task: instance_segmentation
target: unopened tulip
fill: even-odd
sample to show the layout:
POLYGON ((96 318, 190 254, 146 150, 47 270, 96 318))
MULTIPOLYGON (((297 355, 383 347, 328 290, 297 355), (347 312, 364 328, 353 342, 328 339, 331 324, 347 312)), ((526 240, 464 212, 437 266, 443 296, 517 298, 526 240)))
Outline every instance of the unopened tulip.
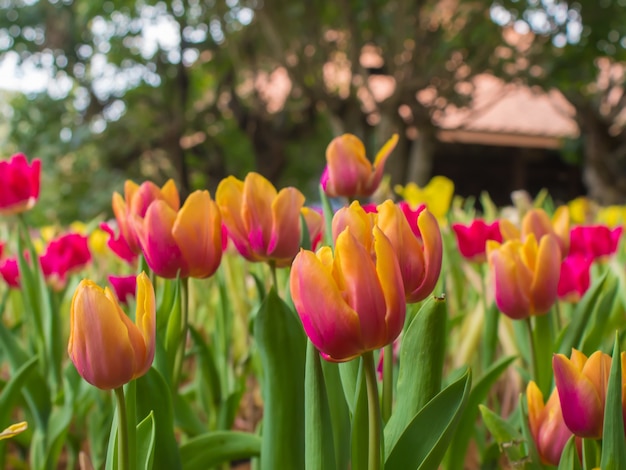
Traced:
POLYGON ((386 142, 376 156, 373 164, 367 159, 364 145, 359 138, 351 134, 345 134, 332 140, 326 151, 327 164, 320 181, 325 193, 331 197, 345 197, 352 198, 372 195, 380 184, 383 174, 385 162, 397 144, 398 135, 394 134, 390 140, 386 142))
POLYGON ((348 226, 336 239, 334 253, 327 245, 316 252, 301 250, 293 262, 290 278, 290 288, 295 307, 301 319, 305 331, 315 346, 326 360, 334 362, 348 361, 368 351, 380 348, 393 342, 400 333, 404 323, 406 308, 401 272, 391 243, 378 227, 374 227, 372 237, 372 251, 357 240, 348 226))
POLYGON ((84 279, 78 286, 72 299, 70 313, 70 334, 68 346, 68 353, 78 372, 88 383, 105 390, 117 388, 145 374, 151 367, 155 351, 156 324, 155 319, 156 305, 153 287, 146 275, 142 273, 137 278, 137 304, 134 324, 120 307, 112 292, 107 288, 103 289, 91 281, 84 279))
POLYGON ((212 200, 208 191, 194 191, 187 199, 180 210, 176 212, 165 200, 157 200, 151 203, 143 219, 137 217, 133 218, 135 232, 140 242, 144 256, 149 267, 158 275, 165 278, 187 277, 204 278, 211 276, 220 265, 222 253, 222 238, 221 215, 216 203, 212 200))
POLYGON ((528 417, 530 430, 536 447, 543 464, 558 466, 564 448, 572 434, 566 425, 562 414, 558 391, 554 389, 546 403, 544 403, 544 398, 536 383, 532 381, 527 385, 526 395, 528 407, 528 417))
POLYGON ((246 259, 253 262, 267 261, 275 263, 276 267, 285 267, 290 265, 300 248, 301 233, 300 217, 305 199, 300 191, 292 187, 284 188, 277 192, 274 186, 260 174, 252 172, 242 181, 230 176, 221 181, 216 192, 216 202, 219 207, 230 238, 238 251, 246 259))
POLYGON ((591 259, 579 254, 570 254, 562 261, 558 287, 558 298, 571 302, 575 302, 579 301, 588 289, 590 285, 590 268, 592 261, 591 259))
POLYGON ((533 234, 530 234, 523 243, 519 240, 510 240, 503 244, 493 241, 487 241, 487 253, 494 290, 495 301, 501 312, 513 319, 519 319, 526 318, 531 315, 539 315, 547 313, 556 301, 560 270, 561 260, 560 250, 556 238, 550 234, 543 236, 538 246, 533 234))
POLYGON ((159 200, 163 201, 174 211, 178 211, 180 207, 180 197, 174 181, 170 179, 160 188, 151 182, 147 181, 139 185, 130 180, 126 181, 124 187, 124 198, 116 191, 113 195, 112 203, 113 211, 119 227, 120 234, 126 241, 128 246, 133 253, 137 254, 141 254, 141 247, 135 229, 135 220, 144 218, 147 211, 152 202, 159 200))
POLYGON ((17 263, 17 259, 15 257, 11 258, 7 258, 0 262, 0 275, 4 280, 9 287, 18 289, 20 288, 19 273, 19 268, 17 263))
MULTIPOLYGON (((598 438, 602 437, 605 403, 612 358, 605 353, 598 351, 592 354, 589 358, 580 351, 572 349, 571 359, 562 354, 553 355, 553 366, 555 382, 560 398, 564 420, 569 429, 577 436, 588 438, 598 438)), ((624 372, 624 352, 621 357, 622 371, 624 372)), ((625 382, 626 376, 623 376, 623 383, 625 382)))
POLYGON ((581 255, 594 260, 599 259, 605 259, 616 252, 618 247, 623 230, 621 226, 611 229, 609 227, 601 225, 594 225, 592 226, 579 226, 572 228, 570 235, 571 242, 570 253, 581 255))
POLYGON ((459 250, 462 256, 470 261, 482 263, 486 261, 486 246, 487 240, 493 240, 500 243, 502 242, 502 237, 498 220, 488 225, 483 219, 475 219, 468 226, 458 223, 452 224, 452 228, 455 233, 459 250))
POLYGON ((35 159, 29 164, 24 154, 20 153, 12 156, 8 161, 4 160, 0 161, 0 215, 9 215, 23 212, 33 207, 39 198, 40 184, 41 163, 39 159, 35 159))

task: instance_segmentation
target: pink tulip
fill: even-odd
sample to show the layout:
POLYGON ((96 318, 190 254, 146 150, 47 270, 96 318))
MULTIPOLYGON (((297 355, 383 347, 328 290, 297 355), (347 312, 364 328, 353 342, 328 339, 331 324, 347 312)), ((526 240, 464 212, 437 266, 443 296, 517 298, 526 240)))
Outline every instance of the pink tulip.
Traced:
POLYGON ((48 245, 45 252, 40 258, 41 267, 44 275, 51 284, 58 288, 64 287, 68 276, 78 271, 87 265, 91 260, 91 255, 88 244, 88 237, 75 233, 70 233, 61 236, 51 241, 48 245))
POLYGON ((9 287, 20 289, 19 274, 19 270, 16 258, 7 258, 0 263, 0 274, 9 287))
POLYGON ((122 236, 121 231, 116 237, 115 231, 108 223, 104 222, 100 224, 100 228, 108 234, 109 238, 107 242, 107 245, 111 251, 121 259, 131 265, 135 265, 138 255, 132 251, 126 239, 122 236))
POLYGON ((570 236, 571 245, 569 253, 578 254, 593 259, 601 259, 616 253, 623 229, 622 226, 612 229, 602 225, 595 225, 593 226, 578 226, 571 229, 570 236))
POLYGON ((20 153, 12 156, 10 160, 6 160, 0 161, 0 215, 9 215, 23 212, 33 207, 39 198, 40 184, 41 163, 39 159, 34 159, 29 166, 26 156, 20 153))
POLYGON ((502 238, 499 221, 488 224, 481 219, 475 219, 468 226, 457 223, 451 224, 456 236, 459 250, 462 256, 470 261, 481 263, 486 261, 486 244, 487 240, 493 240, 500 243, 502 242, 502 238))
POLYGON ((117 298, 121 303, 128 304, 128 298, 135 298, 137 282, 136 281, 136 276, 132 275, 124 276, 119 276, 109 275, 108 278, 110 285, 112 286, 117 298))
POLYGON ((583 296, 590 286, 590 267, 593 260, 583 255, 570 253, 561 264, 560 277, 557 292, 560 299, 572 302, 577 302, 583 296))

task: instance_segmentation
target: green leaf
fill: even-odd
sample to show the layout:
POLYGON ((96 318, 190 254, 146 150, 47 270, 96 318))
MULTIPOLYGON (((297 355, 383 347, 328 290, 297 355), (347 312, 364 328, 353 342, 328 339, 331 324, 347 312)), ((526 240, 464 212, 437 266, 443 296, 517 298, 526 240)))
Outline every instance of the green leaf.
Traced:
POLYGON ((205 470, 209 468, 236 460, 258 457, 261 452, 261 439, 256 435, 248 433, 233 431, 215 431, 195 437, 181 446, 180 451, 181 459, 183 463, 183 470, 205 470))
POLYGON ((441 389, 442 374, 445 355, 445 344, 447 309, 445 299, 431 296, 423 305, 408 327, 403 335, 400 352, 397 386, 397 400, 396 407, 387 424, 384 431, 385 446, 388 450, 393 447, 410 422, 425 404, 429 402, 441 389))
POLYGON ((578 455, 578 451, 576 445, 576 437, 572 436, 568 441, 562 452, 561 457, 558 468, 558 470, 582 470, 581 462, 578 455))
POLYGON ((172 307, 168 314, 167 326, 164 338, 164 346, 166 353, 166 358, 169 372, 168 376, 174 386, 173 376, 180 344, 182 340, 182 318, 181 295, 181 280, 177 279, 172 307))
POLYGON ((517 428, 483 405, 478 405, 480 410, 483 422, 497 443, 500 450, 506 454, 510 462, 521 462, 526 458, 527 454, 526 450, 523 446, 524 440, 517 428))
POLYGON ((154 413, 150 412, 146 418, 137 425, 136 441, 137 469, 140 470, 150 470, 153 468, 153 464, 155 440, 155 428, 154 413))
POLYGON ((506 369, 516 358, 515 355, 502 359, 490 367, 476 384, 472 387, 466 407, 459 422, 458 429, 454 436, 448 452, 449 456, 447 470, 462 470, 464 467, 467 448, 472 437, 476 431, 475 424, 479 411, 479 406, 486 398, 492 386, 506 369))
POLYGON ((181 463, 178 445, 174 432, 174 421, 172 400, 169 386, 163 377, 155 368, 151 368, 145 375, 136 380, 136 405, 137 421, 141 421, 152 412, 154 413, 155 432, 154 461, 158 462, 159 468, 165 468, 169 470, 181 469, 181 463))
POLYGON ((322 361, 321 365, 323 370, 326 386, 326 390, 329 403, 330 415, 333 430, 334 446, 336 458, 336 468, 341 469, 347 468, 350 460, 350 412, 345 397, 339 371, 339 364, 326 361, 322 361))
POLYGON ((385 470, 406 470, 415 469, 428 470, 438 468, 444 456, 456 429, 469 396, 471 385, 471 374, 469 370, 443 390, 424 406, 410 422, 395 444, 391 448, 385 441, 386 453, 385 470))
POLYGON ((335 454, 332 423, 331 424, 330 412, 320 355, 311 341, 307 341, 307 346, 305 380, 305 470, 331 470, 335 468, 335 454))
POLYGON ((591 470, 595 468, 599 467, 600 456, 599 441, 593 439, 583 438, 582 440, 583 468, 586 470, 591 470))
POLYGON ((359 359, 337 364, 342 388, 344 393, 344 397, 351 414, 355 413, 356 400, 358 396, 357 389, 360 362, 359 359))
POLYGON ((603 432, 601 463, 600 467, 604 470, 620 470, 626 468, 626 447, 624 444, 626 440, 624 428, 622 405, 622 373, 620 347, 618 335, 616 333, 606 397, 603 432))
POLYGON ((607 302, 612 302, 617 285, 617 280, 607 271, 600 279, 593 284, 576 306, 572 314, 572 318, 570 322, 565 328, 556 352, 569 356, 572 348, 576 348, 588 355, 596 349, 598 345, 593 346, 591 339, 595 337, 592 333, 591 338, 586 340, 585 348, 592 348, 587 350, 582 350, 584 336, 590 337, 590 333, 585 331, 601 326, 597 320, 598 316, 608 309, 607 302))
POLYGON ((254 333, 263 370, 262 390, 264 406, 261 460, 260 464, 262 469, 299 469, 304 467, 304 376, 306 339, 302 327, 297 318, 272 288, 259 308, 254 327, 254 333))

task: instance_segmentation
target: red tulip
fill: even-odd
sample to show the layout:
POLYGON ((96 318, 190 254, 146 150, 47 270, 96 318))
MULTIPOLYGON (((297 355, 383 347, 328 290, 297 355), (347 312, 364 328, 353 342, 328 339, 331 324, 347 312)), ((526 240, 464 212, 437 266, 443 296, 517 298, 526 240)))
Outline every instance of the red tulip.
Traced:
POLYGON ((487 240, 493 240, 500 243, 502 242, 499 220, 489 224, 480 219, 475 219, 467 226, 457 223, 451 225, 455 233, 459 249, 462 256, 470 261, 482 263, 486 261, 486 244, 487 240))
POLYGON ((560 277, 557 291, 559 298, 567 301, 576 302, 583 296, 590 286, 590 268, 592 259, 580 254, 569 254, 561 264, 560 277))
POLYGON ((613 229, 602 225, 596 225, 592 226, 578 226, 573 228, 570 233, 570 253, 581 255, 595 260, 610 256, 616 252, 623 231, 623 227, 617 227, 613 229))

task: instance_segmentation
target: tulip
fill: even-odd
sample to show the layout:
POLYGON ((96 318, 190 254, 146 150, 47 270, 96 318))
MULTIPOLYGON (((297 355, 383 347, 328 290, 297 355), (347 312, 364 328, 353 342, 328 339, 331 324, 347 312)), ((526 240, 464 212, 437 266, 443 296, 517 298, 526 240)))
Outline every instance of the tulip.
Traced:
POLYGON ((565 423, 561 409, 561 405, 558 392, 555 388, 549 398, 547 403, 544 403, 544 399, 542 393, 534 381, 531 381, 527 387, 526 393, 528 408, 529 427, 537 450, 541 459, 544 464, 558 466, 564 448, 572 434, 565 423))
POLYGON ((618 225, 626 223, 626 206, 611 205, 600 209, 597 214, 597 222, 604 224, 610 227, 614 227, 618 225))
POLYGON ((500 243, 502 242, 502 236, 500 232, 499 220, 489 224, 480 219, 475 219, 467 226, 457 223, 451 224, 456 236, 459 249, 462 256, 470 261, 481 263, 486 261, 486 244, 487 240, 493 240, 500 243))
POLYGON ((212 200, 208 191, 194 191, 187 199, 178 213, 164 200, 157 200, 151 203, 143 219, 137 215, 133 220, 134 230, 140 242, 144 256, 149 267, 158 275, 165 278, 187 277, 204 278, 211 276, 218 269, 222 255, 222 238, 221 215, 216 203, 212 200))
POLYGON ((585 224, 590 222, 593 218, 594 213, 596 208, 593 202, 586 197, 582 196, 569 201, 568 205, 570 216, 570 221, 575 224, 585 224))
POLYGON ((61 236, 51 241, 48 245, 44 254, 40 257, 40 261, 43 273, 47 280, 54 286, 59 289, 64 287, 66 282, 67 276, 73 274, 86 266, 91 260, 91 254, 88 245, 88 237, 76 233, 70 233, 61 236))
MULTIPOLYGON (((572 349, 571 359, 562 354, 553 355, 553 366, 555 382, 561 403, 564 421, 570 430, 577 436, 587 438, 602 438, 605 401, 611 365, 611 357, 603 352, 597 351, 588 358, 580 351, 572 349)), ((624 353, 621 354, 622 371, 624 371, 624 353)))
POLYGON ((153 183, 148 181, 138 185, 132 181, 126 180, 124 187, 124 198, 117 192, 113 193, 112 205, 114 214, 120 230, 120 236, 123 237, 131 251, 136 254, 141 254, 141 247, 135 229, 135 219, 143 219, 151 203, 158 200, 162 200, 174 211, 178 211, 180 207, 180 198, 174 181, 170 179, 160 188, 153 183))
POLYGON ((327 163, 320 182, 326 194, 330 197, 342 197, 355 198, 361 196, 371 196, 377 189, 382 179, 385 162, 395 147, 398 141, 398 135, 394 134, 391 139, 386 142, 376 156, 373 165, 366 157, 365 147, 359 138, 351 134, 345 134, 332 140, 326 150, 326 157, 327 163))
POLYGON ((561 258, 557 240, 553 235, 547 235, 543 237, 538 245, 533 234, 530 234, 523 243, 519 240, 512 240, 501 244, 491 240, 487 242, 487 257, 489 262, 492 280, 494 284, 494 294, 496 303, 501 312, 513 319, 519 319, 526 318, 531 315, 538 315, 547 313, 556 300, 560 270, 561 258))
POLYGON ((0 242, 0 259, 2 259, 2 257, 4 250, 4 245, 5 247, 4 243, 0 242))
POLYGON ((9 287, 18 289, 20 288, 19 275, 19 270, 16 258, 7 258, 0 263, 0 274, 6 283, 9 287))
POLYGON ((423 203, 440 223, 445 223, 447 214, 450 208, 454 192, 454 184, 449 178, 442 176, 434 176, 425 187, 421 188, 414 183, 409 183, 404 187, 397 185, 394 189, 412 208, 416 208, 423 203))
POLYGON ((579 301, 588 289, 590 285, 590 268, 592 260, 582 255, 571 253, 562 261, 558 287, 557 290, 559 298, 571 302, 575 302, 579 301))
POLYGON ((565 206, 561 206, 556 211, 551 221, 544 209, 531 209, 523 216, 521 232, 509 221, 505 219, 500 221, 500 228, 502 236, 505 241, 516 239, 521 239, 523 242, 531 233, 539 243, 544 235, 550 234, 555 236, 563 259, 568 254, 570 241, 569 214, 569 209, 565 206))
POLYGON ((316 210, 308 207, 302 207, 301 212, 305 221, 309 235, 312 250, 315 250, 321 242, 324 228, 324 222, 323 215, 316 210))
POLYGON ((592 226, 579 226, 572 228, 570 235, 571 239, 571 244, 570 253, 577 254, 593 259, 603 259, 615 253, 617 250, 622 233, 623 227, 617 227, 613 229, 602 225, 596 225, 592 226))
POLYGON ((39 198, 40 184, 41 162, 39 159, 34 159, 29 166, 26 156, 22 153, 13 155, 7 162, 6 160, 0 161, 0 215, 9 215, 23 212, 33 207, 39 198))
POLYGON ((137 283, 136 276, 132 275, 126 276, 119 276, 109 275, 108 280, 114 291, 119 302, 126 304, 128 304, 128 298, 134 298, 135 296, 137 283))
POLYGON ((68 346, 68 353, 78 372, 89 383, 103 390, 115 389, 145 374, 151 367, 155 351, 156 319, 156 307, 154 291, 151 283, 144 272, 137 276, 137 304, 135 316, 135 323, 123 312, 113 294, 108 288, 103 289, 88 279, 81 281, 72 298, 70 312, 70 334, 68 346))
POLYGON ((422 210, 416 222, 417 230, 421 234, 421 238, 416 237, 410 226, 408 221, 399 205, 395 205, 390 199, 375 208, 375 212, 367 212, 355 201, 349 207, 345 207, 338 210, 333 219, 332 227, 334 239, 347 227, 350 227, 352 234, 366 247, 372 247, 372 229, 374 225, 379 227, 391 243, 399 262, 407 302, 414 303, 422 300, 432 293, 440 274, 441 269, 443 248, 440 230, 437 222, 433 215, 427 210, 422 210))
POLYGON ((442 238, 436 218, 426 209, 421 211, 417 219, 416 226, 422 238, 417 238, 400 206, 394 204, 390 199, 378 206, 378 215, 375 223, 389 239, 397 256, 401 270, 407 303, 414 303, 423 300, 431 294, 437 283, 441 271, 443 248, 442 238))
POLYGON ((243 181, 231 176, 221 181, 217 188, 216 199, 229 235, 239 253, 246 259, 253 262, 268 261, 279 267, 289 266, 299 250, 301 236, 300 217, 305 199, 300 191, 292 187, 285 188, 277 192, 274 186, 265 178, 258 173, 250 172, 243 181))
POLYGON ((293 262, 290 277, 290 288, 294 305, 301 319, 305 332, 325 359, 332 362, 348 361, 366 352, 380 348, 393 342, 401 332, 404 323, 406 308, 403 285, 400 268, 391 243, 378 227, 372 229, 372 252, 353 235, 350 227, 346 227, 336 239, 334 252, 327 246, 323 247, 316 253, 302 249, 293 262))

